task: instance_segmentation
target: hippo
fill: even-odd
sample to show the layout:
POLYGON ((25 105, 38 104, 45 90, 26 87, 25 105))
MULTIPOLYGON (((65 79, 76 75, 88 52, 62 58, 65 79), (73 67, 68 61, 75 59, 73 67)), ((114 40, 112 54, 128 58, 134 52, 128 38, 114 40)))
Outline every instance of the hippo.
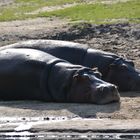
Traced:
POLYGON ((67 41, 49 40, 27 40, 29 41, 24 41, 17 43, 1 47, 0 50, 3 50, 7 48, 23 48, 36 49, 41 51, 46 52, 57 57, 68 61, 71 63, 85 66, 90 68, 97 67, 98 69, 102 74, 102 80, 109 82, 118 86, 119 91, 140 91, 140 71, 136 69, 135 70, 134 64, 131 60, 127 60, 122 58, 115 54, 103 51, 90 48, 88 45, 80 44, 67 41))
POLYGON ((23 49, 16 49, 9 49, 1 50, 0 53, 0 100, 39 100, 49 102, 70 102, 85 103, 104 104, 112 102, 119 101, 120 99, 119 93, 116 86, 110 83, 104 81, 100 79, 101 75, 96 68, 93 69, 79 65, 75 65, 70 63, 65 60, 60 59, 53 56, 44 52, 39 50, 22 48, 23 49))

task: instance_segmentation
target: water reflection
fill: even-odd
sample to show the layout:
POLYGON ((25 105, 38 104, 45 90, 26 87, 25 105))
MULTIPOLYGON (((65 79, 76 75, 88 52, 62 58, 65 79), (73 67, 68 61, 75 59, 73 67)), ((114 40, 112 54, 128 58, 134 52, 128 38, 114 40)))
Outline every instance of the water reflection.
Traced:
POLYGON ((11 132, 1 133, 0 135, 0 139, 3 140, 5 139, 10 140, 48 140, 61 139, 66 140, 64 139, 71 140, 76 140, 74 139, 81 140, 87 140, 91 139, 98 140, 100 139, 105 140, 129 140, 127 139, 135 140, 133 139, 137 140, 140 139, 140 133, 89 133, 91 132, 83 133, 74 133, 76 132, 70 133, 60 133, 54 132, 56 133, 50 132, 45 133, 45 132, 34 133, 27 131, 23 131, 25 132, 11 132))

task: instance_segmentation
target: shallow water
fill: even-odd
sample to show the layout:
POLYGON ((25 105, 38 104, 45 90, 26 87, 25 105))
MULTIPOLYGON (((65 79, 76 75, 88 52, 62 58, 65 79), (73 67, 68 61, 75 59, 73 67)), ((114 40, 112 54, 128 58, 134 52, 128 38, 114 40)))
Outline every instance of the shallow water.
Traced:
POLYGON ((48 140, 59 139, 71 139, 69 140, 73 139, 71 140, 77 139, 75 140, 80 140, 84 139, 85 140, 89 139, 100 140, 98 139, 107 140, 130 140, 128 139, 135 140, 133 139, 137 140, 140 139, 140 133, 89 133, 91 132, 85 133, 56 133, 58 132, 54 133, 49 132, 45 133, 45 132, 34 133, 27 131, 23 131, 25 132, 10 132, 0 133, 0 140, 6 139, 7 140, 46 140, 50 139, 48 140))
MULTIPOLYGON (((70 128, 65 130, 65 129, 47 129, 49 125, 54 124, 52 123, 60 122, 62 123, 69 120, 74 120, 81 119, 77 117, 73 118, 69 118, 64 116, 62 117, 56 117, 50 116, 52 117, 45 117, 47 118, 41 117, 43 118, 38 117, 30 118, 27 117, 23 118, 22 117, 17 119, 18 118, 1 118, 1 128, 5 127, 6 129, 0 129, 0 140, 53 140, 55 139, 60 140, 58 139, 65 140, 87 140, 91 139, 96 140, 139 140, 140 138, 140 130, 138 129, 134 129, 134 128, 129 130, 121 129, 96 129, 92 131, 92 129, 83 130, 77 131, 77 129, 74 129, 70 128), (35 125, 42 125, 38 128, 42 128, 40 129, 36 128, 34 129, 30 129, 35 125), (46 123, 46 129, 43 129, 43 125, 45 125, 46 123), (11 127, 12 129, 9 128, 11 127)), ((86 119, 82 119, 81 122, 83 121, 86 119)), ((98 121, 96 120, 92 119, 94 120, 92 121, 98 121)), ((106 126, 107 125, 103 126, 106 127, 106 126)))

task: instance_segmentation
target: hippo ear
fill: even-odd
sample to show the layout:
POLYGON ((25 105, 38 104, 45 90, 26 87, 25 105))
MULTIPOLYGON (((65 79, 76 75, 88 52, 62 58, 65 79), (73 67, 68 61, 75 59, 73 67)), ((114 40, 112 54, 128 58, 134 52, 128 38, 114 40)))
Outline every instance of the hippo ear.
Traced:
POLYGON ((94 72, 99 70, 97 69, 99 68, 95 67, 91 69, 93 70, 91 71, 95 71, 94 72))
POLYGON ((127 64, 129 64, 133 67, 135 67, 135 65, 133 61, 131 60, 126 61, 129 63, 127 64))
POLYGON ((113 68, 117 69, 121 64, 122 66, 123 60, 123 58, 118 58, 116 59, 115 59, 113 63, 110 64, 110 68, 112 68, 115 69, 113 68))
POLYGON ((76 74, 74 76, 73 74, 73 79, 76 80, 77 80, 79 76, 80 75, 76 74))
POLYGON ((117 65, 121 65, 123 62, 123 58, 119 58, 115 59, 115 61, 111 64, 117 65))
POLYGON ((127 70, 128 68, 128 66, 124 64, 123 64, 120 66, 121 70, 127 70))
POLYGON ((99 72, 97 67, 93 67, 95 68, 92 68, 92 70, 97 78, 101 78, 102 76, 103 75, 99 72))
POLYGON ((119 58, 115 59, 115 60, 112 64, 118 65, 122 65, 123 63, 131 65, 133 68, 135 66, 133 61, 131 60, 126 60, 122 58, 119 58))

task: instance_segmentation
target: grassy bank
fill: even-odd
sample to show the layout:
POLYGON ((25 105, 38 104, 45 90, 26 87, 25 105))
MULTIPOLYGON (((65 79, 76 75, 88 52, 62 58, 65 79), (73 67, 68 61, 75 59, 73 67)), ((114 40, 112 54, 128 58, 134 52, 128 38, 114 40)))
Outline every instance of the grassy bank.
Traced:
POLYGON ((45 12, 40 14, 40 16, 55 16, 64 18, 68 18, 73 21, 81 20, 90 21, 96 23, 105 23, 110 21, 114 22, 120 19, 125 20, 132 22, 140 22, 140 1, 138 0, 134 0, 136 1, 129 1, 124 3, 110 4, 86 4, 76 5, 76 6, 65 9, 55 11, 51 12, 45 12))
POLYGON ((15 0, 15 4, 16 3, 24 4, 22 3, 26 4, 31 5, 29 4, 34 4, 42 6, 44 5, 45 6, 52 6, 59 5, 68 4, 76 2, 82 2, 82 0, 15 0))
POLYGON ((11 5, 0 7, 0 21, 6 21, 24 19, 28 18, 45 17, 56 17, 67 18, 71 20, 69 21, 77 21, 82 20, 95 23, 99 23, 118 22, 118 20, 123 21, 121 20, 132 22, 139 22, 140 24, 140 0, 133 0, 123 3, 107 4, 95 3, 93 4, 81 3, 82 0, 46 0, 16 0, 14 1, 16 2, 11 5), (73 3, 77 1, 77 5, 67 8, 50 12, 43 12, 35 14, 30 14, 30 12, 37 10, 37 9, 49 6, 63 5, 69 3, 73 3))
POLYGON ((34 18, 40 16, 38 15, 26 14, 31 12, 37 10, 44 7, 52 6, 56 6, 57 4, 57 6, 61 5, 59 6, 66 4, 70 4, 75 2, 79 2, 78 3, 82 0, 46 0, 48 1, 44 0, 15 0, 12 4, 3 6, 0 7, 0 21, 5 21, 16 20, 20 20, 28 18, 34 18))

